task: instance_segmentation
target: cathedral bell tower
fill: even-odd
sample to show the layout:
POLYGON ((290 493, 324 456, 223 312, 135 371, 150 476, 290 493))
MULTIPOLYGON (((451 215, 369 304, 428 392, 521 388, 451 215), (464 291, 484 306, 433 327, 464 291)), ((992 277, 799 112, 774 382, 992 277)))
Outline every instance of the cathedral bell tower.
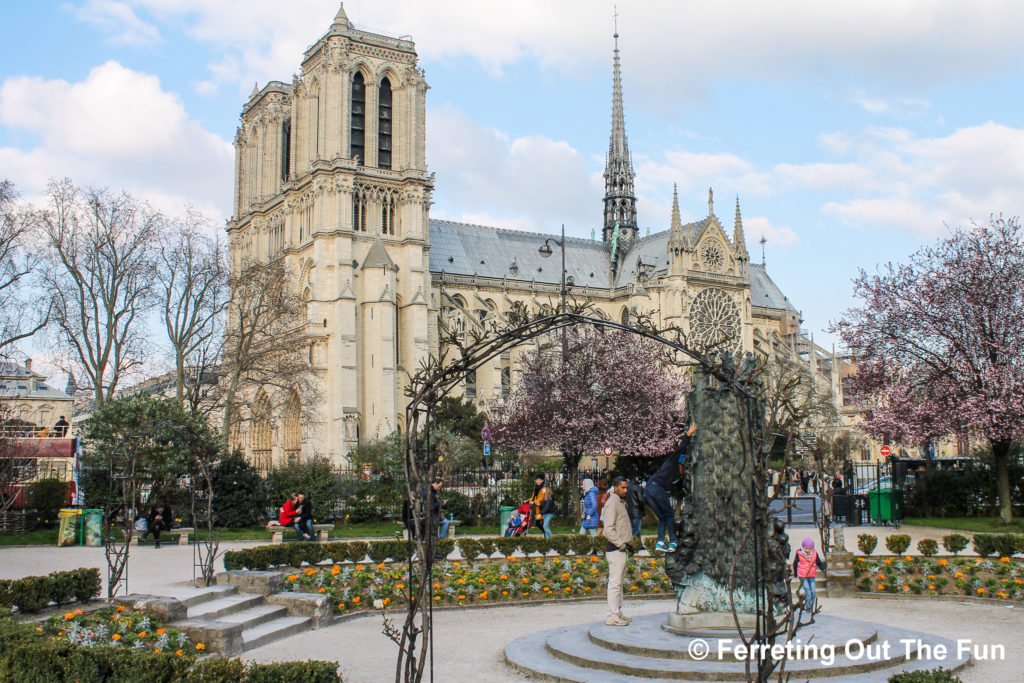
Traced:
POLYGON ((634 190, 634 179, 635 175, 630 156, 625 128, 618 42, 619 35, 616 29, 615 38, 613 77, 612 125, 604 175, 606 188, 604 200, 604 215, 602 235, 604 243, 611 243, 617 227, 618 231, 616 250, 619 255, 624 255, 638 235, 636 201, 634 190))

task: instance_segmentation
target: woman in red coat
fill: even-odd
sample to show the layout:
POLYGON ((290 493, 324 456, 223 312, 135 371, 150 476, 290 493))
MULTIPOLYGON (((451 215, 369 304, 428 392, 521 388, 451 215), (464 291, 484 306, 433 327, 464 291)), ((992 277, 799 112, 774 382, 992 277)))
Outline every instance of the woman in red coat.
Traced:
POLYGON ((279 523, 283 526, 288 527, 292 526, 295 520, 299 515, 297 503, 297 494, 292 494, 291 498, 285 501, 284 505, 282 506, 279 518, 279 523))

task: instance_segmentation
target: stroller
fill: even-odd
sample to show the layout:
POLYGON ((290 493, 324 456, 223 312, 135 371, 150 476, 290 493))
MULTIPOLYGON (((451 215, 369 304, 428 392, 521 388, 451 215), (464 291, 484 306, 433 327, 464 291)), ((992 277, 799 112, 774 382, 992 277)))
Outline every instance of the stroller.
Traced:
POLYGON ((507 526, 504 532, 504 537, 514 537, 525 536, 531 527, 531 520, 530 507, 528 503, 525 503, 519 507, 514 515, 510 518, 507 526))

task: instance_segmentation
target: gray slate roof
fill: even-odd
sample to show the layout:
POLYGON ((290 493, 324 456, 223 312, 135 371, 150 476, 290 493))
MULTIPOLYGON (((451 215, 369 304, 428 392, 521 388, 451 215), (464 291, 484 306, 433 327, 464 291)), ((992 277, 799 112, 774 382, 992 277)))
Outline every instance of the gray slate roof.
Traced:
POLYGON ((2 361, 0 365, 0 396, 10 398, 53 399, 70 399, 71 397, 64 392, 49 386, 44 381, 46 377, 34 371, 27 369, 23 364, 6 361, 2 361), (33 390, 28 389, 32 379, 35 379, 37 388, 33 390), (20 388, 23 384, 27 388, 20 388))
MULTIPOLYGON (((495 278, 552 284, 560 283, 560 250, 555 244, 551 244, 553 253, 547 258, 541 256, 538 250, 544 243, 545 238, 561 239, 559 235, 553 235, 489 227, 444 220, 430 219, 429 224, 431 245, 429 267, 432 273, 446 272, 452 274, 495 278), (511 270, 514 262, 519 272, 511 270)), ((566 273, 574 278, 576 286, 588 286, 606 289, 610 287, 610 273, 609 248, 601 241, 566 237, 566 273)))
MULTIPOLYGON (((431 219, 429 223, 431 248, 429 267, 431 272, 514 280, 552 284, 560 282, 560 252, 552 243, 553 254, 546 259, 537 252, 546 238, 560 238, 554 235, 481 226, 445 220, 431 219), (514 261, 518 267, 517 275, 510 269, 514 261)), ((566 237, 566 269, 578 285, 606 289, 611 288, 610 247, 600 241, 566 237)), ((615 288, 625 286, 635 281, 638 258, 655 268, 651 277, 666 275, 668 268, 668 230, 638 239, 629 249, 614 283, 615 288)), ((798 312, 768 275, 763 264, 749 264, 752 305, 798 312)), ((688 239, 692 244, 706 229, 709 218, 682 226, 688 239)))

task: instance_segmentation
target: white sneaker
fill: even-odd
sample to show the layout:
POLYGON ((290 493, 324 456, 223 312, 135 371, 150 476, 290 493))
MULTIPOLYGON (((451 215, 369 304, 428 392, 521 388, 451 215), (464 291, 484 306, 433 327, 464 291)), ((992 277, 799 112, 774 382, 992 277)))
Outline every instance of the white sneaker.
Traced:
POLYGON ((627 616, 623 614, 621 612, 617 615, 619 619, 628 623, 629 623, 633 620, 632 617, 627 616))
POLYGON ((629 622, 622 619, 616 616, 617 617, 611 617, 606 620, 606 625, 613 626, 627 626, 629 622))

